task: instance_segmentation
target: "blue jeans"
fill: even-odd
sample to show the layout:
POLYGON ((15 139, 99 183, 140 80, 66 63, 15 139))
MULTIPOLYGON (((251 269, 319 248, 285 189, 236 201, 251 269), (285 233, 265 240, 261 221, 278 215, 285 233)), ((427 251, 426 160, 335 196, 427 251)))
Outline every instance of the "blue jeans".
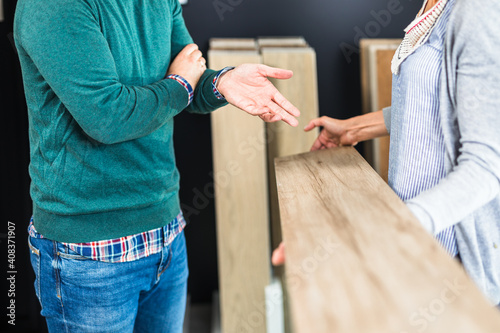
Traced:
POLYGON ((132 332, 137 333, 150 332, 181 333, 182 329, 186 300, 188 269, 184 234, 182 231, 170 245, 163 248, 162 252, 132 262, 112 263, 91 260, 79 255, 60 243, 46 239, 28 238, 31 251, 31 263, 36 275, 35 289, 42 308, 41 313, 46 319, 50 333, 67 332, 88 332, 119 333, 132 332))

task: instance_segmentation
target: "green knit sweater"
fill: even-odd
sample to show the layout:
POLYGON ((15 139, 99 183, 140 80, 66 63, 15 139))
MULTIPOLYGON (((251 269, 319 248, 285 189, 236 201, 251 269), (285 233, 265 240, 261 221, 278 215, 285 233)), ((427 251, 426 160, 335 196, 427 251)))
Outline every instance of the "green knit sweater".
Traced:
POLYGON ((185 26, 179 0, 18 0, 15 20, 14 34, 21 64, 29 116, 31 194, 33 201, 34 224, 38 232, 50 239, 65 242, 84 242, 116 238, 141 232, 163 226, 173 219, 180 210, 178 194, 179 174, 176 168, 173 146, 173 118, 184 109, 191 112, 208 113, 223 105, 214 95, 210 84, 217 72, 206 70, 196 89, 193 103, 187 109, 188 93, 178 81, 164 78, 171 61, 192 40, 185 26))

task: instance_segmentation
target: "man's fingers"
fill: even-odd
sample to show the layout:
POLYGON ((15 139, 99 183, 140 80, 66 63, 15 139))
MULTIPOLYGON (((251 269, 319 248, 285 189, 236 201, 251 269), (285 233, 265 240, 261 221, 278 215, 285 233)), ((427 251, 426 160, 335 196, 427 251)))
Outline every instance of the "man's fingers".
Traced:
POLYGON ((271 67, 264 65, 260 65, 259 69, 262 75, 267 76, 265 77, 270 77, 278 79, 288 79, 292 77, 293 76, 293 72, 291 70, 287 70, 278 68, 271 67))
POLYGON ((259 115, 260 118, 265 122, 276 122, 282 120, 282 117, 279 115, 274 114, 270 113, 266 113, 268 114, 259 115))
POLYGON ((282 116, 278 114, 274 114, 274 116, 273 114, 270 120, 270 122, 275 122, 280 121, 284 118, 282 116))
POLYGON ((264 115, 259 115, 260 118, 265 122, 270 122, 270 121, 273 116, 274 115, 268 114, 262 114, 264 115))
POLYGON ((186 53, 184 54, 188 55, 198 50, 198 48, 197 44, 196 44, 192 43, 194 44, 189 44, 185 46, 181 52, 182 53, 186 53))
POLYGON ((254 116, 258 116, 260 117, 269 114, 273 115, 277 112, 275 112, 268 106, 264 106, 250 105, 248 106, 236 106, 238 107, 242 110, 254 116))
POLYGON ((252 106, 242 107, 240 108, 250 114, 261 117, 261 119, 269 119, 269 122, 274 122, 280 120, 282 120, 288 124, 294 127, 298 125, 298 120, 290 114, 284 110, 272 101, 270 101, 268 105, 264 106, 252 106), (265 115, 269 113, 273 116, 269 118, 265 115), (264 116, 267 118, 262 118, 264 116))
POLYGON ((199 61, 204 58, 203 57, 202 52, 198 50, 195 51, 188 55, 192 59, 196 61, 199 61))
POLYGON ((283 117, 283 119, 282 120, 291 126, 294 127, 298 126, 299 122, 297 119, 290 115, 291 114, 286 113, 283 117))
POLYGON ((294 127, 298 125, 298 120, 285 110, 283 109, 278 105, 273 102, 272 101, 269 105, 270 110, 271 108, 272 113, 281 116, 283 121, 290 125, 294 127))
POLYGON ((274 100, 276 103, 278 105, 283 109, 292 115, 296 117, 300 117, 300 112, 298 108, 297 108, 290 102, 280 93, 279 94, 278 90, 274 96, 274 100))

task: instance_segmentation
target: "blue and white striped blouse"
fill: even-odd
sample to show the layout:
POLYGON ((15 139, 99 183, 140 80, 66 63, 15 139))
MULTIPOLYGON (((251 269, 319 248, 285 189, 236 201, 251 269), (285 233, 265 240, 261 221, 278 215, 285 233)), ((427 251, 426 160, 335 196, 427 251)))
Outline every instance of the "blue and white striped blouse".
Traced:
MULTIPOLYGON (((445 151, 443 135, 440 125, 439 108, 439 89, 445 33, 448 20, 454 1, 450 0, 447 4, 430 35, 427 41, 416 50, 401 63, 399 74, 393 76, 392 100, 390 130, 389 184, 401 199, 405 201, 436 185, 445 175, 445 151)), ((454 227, 452 226, 438 234, 436 238, 451 255, 455 256, 458 252, 456 242, 454 227)))

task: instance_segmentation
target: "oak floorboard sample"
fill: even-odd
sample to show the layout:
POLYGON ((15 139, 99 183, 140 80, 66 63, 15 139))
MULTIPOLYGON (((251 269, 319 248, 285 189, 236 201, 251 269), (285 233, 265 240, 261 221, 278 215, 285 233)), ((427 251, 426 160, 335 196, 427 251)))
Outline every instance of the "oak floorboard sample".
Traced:
POLYGON ((308 45, 305 39, 301 35, 296 37, 258 37, 257 42, 259 48, 270 47, 307 47, 308 45))
MULTIPOLYGON (((211 114, 215 193, 220 300, 222 333, 266 333, 265 309, 261 309, 265 303, 265 288, 270 282, 271 272, 269 239, 268 192, 265 138, 265 124, 260 118, 251 116, 229 104, 211 114)), ((261 58, 257 51, 231 51, 209 50, 208 61, 211 68, 220 69, 226 66, 236 66, 243 63, 261 63, 261 58)))
POLYGON ((404 204, 359 154, 351 147, 342 147, 276 159, 276 172, 283 232, 286 249, 286 276, 294 323, 295 333, 448 333, 500 333, 500 313, 488 303, 457 262, 451 258, 421 226, 404 204))
POLYGON ((210 50, 257 50, 257 43, 255 39, 251 38, 212 38, 209 43, 210 46, 210 50))
MULTIPOLYGON (((301 112, 298 125, 295 129, 284 123, 267 124, 268 136, 268 159, 270 207, 271 218, 272 248, 276 248, 282 240, 278 201, 274 169, 274 159, 279 156, 284 156, 309 151, 318 133, 317 129, 308 134, 303 131, 303 127, 312 119, 318 117, 318 108, 316 62, 315 52, 309 46, 304 37, 261 37, 257 40, 263 59, 263 63, 269 66, 291 69, 295 75, 289 80, 272 80, 283 95, 291 101, 301 112)), ((290 313, 288 303, 284 302, 284 328, 287 333, 293 332, 290 313)), ((287 291, 283 279, 284 272, 282 267, 273 267, 273 275, 280 279, 283 289, 284 300, 287 300, 287 291)))
MULTIPOLYGON (((360 43, 362 102, 362 112, 365 113, 377 111, 383 108, 391 105, 392 83, 391 62, 395 51, 401 42, 401 39, 361 39, 360 43)), ((366 159, 387 183, 388 177, 389 145, 390 141, 389 137, 384 137, 371 140, 364 143, 366 159)))
MULTIPOLYGON (((279 215, 279 210, 274 171, 274 158, 280 157, 309 151, 318 134, 317 129, 305 133, 303 128, 312 119, 318 117, 319 112, 318 99, 316 56, 314 49, 307 47, 265 47, 261 48, 263 63, 269 66, 293 70, 294 76, 288 80, 271 80, 284 96, 301 111, 298 127, 292 127, 283 122, 267 123, 268 142, 269 186, 272 238, 272 245, 275 249, 281 241, 281 229, 279 215)), ((258 43, 262 44, 260 38, 258 43)))

